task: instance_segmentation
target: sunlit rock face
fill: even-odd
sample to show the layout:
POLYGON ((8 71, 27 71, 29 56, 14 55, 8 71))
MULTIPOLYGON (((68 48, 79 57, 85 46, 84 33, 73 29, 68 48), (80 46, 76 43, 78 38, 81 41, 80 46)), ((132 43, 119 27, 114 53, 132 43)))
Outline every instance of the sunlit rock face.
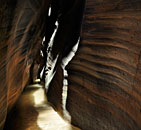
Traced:
POLYGON ((61 5, 62 8, 58 11, 62 13, 58 18, 58 27, 56 33, 54 37, 53 42, 51 53, 51 57, 52 63, 56 62, 55 66, 53 65, 50 67, 53 69, 50 71, 48 73, 47 78, 47 82, 51 80, 50 79, 51 77, 52 81, 46 84, 47 92, 47 97, 49 102, 51 102, 57 112, 66 119, 69 120, 71 120, 71 118, 66 110, 65 106, 65 102, 67 94, 67 87, 63 85, 64 79, 66 77, 64 74, 64 67, 67 62, 65 61, 66 62, 63 61, 64 57, 67 57, 70 52, 75 44, 77 44, 80 35, 81 27, 82 20, 84 7, 84 0, 77 1, 73 0, 68 1, 62 0, 63 1, 59 1, 61 5), (52 74, 54 76, 52 79, 52 74), (75 23, 74 21, 75 18, 75 23), (52 71, 53 70, 54 74, 52 71), (48 86, 49 83, 49 88, 48 86), (51 76, 50 74, 51 72, 51 76))

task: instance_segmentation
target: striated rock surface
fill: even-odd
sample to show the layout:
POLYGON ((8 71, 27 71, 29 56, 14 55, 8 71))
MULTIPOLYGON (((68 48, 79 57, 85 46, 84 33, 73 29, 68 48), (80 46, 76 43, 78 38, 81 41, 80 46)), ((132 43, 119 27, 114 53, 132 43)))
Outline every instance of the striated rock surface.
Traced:
POLYGON ((7 0, 5 0, 0 1, 0 81, 1 79, 0 86, 0 130, 1 130, 5 121, 6 117, 7 111, 9 111, 18 98, 26 84, 28 84, 30 67, 33 62, 36 58, 37 52, 40 48, 43 37, 43 33, 42 33, 45 25, 43 23, 48 12, 49 4, 50 0, 46 1, 44 0, 38 1, 40 0, 12 0, 14 1, 7 0))
POLYGON ((68 78, 69 83, 67 103, 67 108, 72 118, 72 123, 85 130, 141 130, 141 1, 137 0, 115 0, 117 1, 109 0, 86 0, 86 4, 82 29, 80 46, 77 52, 75 57, 67 68, 69 77, 68 78))
MULTIPOLYGON (((54 10, 55 10, 51 21, 46 21, 50 0, 18 0, 8 1, 1 0, 0 3, 0 81, 0 130, 2 129, 6 118, 7 111, 9 111, 16 101, 27 83, 28 83, 30 75, 30 68, 36 57, 44 35, 47 35, 47 29, 50 27, 45 25, 45 21, 50 24, 52 20, 54 24, 57 19, 59 24, 53 43, 52 52, 52 59, 55 59, 58 55, 58 60, 55 69, 56 73, 47 92, 49 100, 59 112, 62 112, 63 72, 60 65, 63 57, 67 56, 71 49, 77 41, 79 37, 81 28, 81 38, 80 45, 75 57, 67 67, 68 73, 68 86, 67 109, 71 117, 72 124, 77 126, 82 129, 87 130, 141 130, 141 45, 141 0, 103 0, 73 0, 69 1, 63 0, 59 1, 55 0, 54 10), (81 27, 82 16, 84 7, 85 3, 85 9, 83 23, 81 27)), ((54 26, 49 30, 50 34, 53 32, 54 26)), ((51 34, 46 38, 50 38, 51 34)))

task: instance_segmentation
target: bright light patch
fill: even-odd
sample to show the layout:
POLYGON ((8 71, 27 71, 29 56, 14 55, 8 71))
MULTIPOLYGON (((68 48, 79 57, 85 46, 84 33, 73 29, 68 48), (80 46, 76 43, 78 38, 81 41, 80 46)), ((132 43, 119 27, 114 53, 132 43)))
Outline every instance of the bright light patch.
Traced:
POLYGON ((51 14, 51 8, 49 8, 48 16, 52 15, 51 14))
POLYGON ((41 87, 38 90, 33 93, 34 99, 34 104, 36 105, 34 105, 39 114, 37 119, 37 123, 41 130, 79 130, 76 128, 72 127, 69 123, 64 121, 54 110, 48 103, 47 105, 47 100, 45 95, 44 90, 41 86, 38 85, 37 87, 41 87))

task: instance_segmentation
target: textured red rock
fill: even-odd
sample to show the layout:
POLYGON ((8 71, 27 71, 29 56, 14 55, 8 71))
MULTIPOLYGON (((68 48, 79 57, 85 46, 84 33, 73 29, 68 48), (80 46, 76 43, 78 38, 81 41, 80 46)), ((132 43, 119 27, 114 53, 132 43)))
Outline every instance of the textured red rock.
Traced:
POLYGON ((100 129, 108 130, 115 129, 127 129, 125 130, 133 129, 137 130, 141 129, 141 95, 140 97, 141 89, 140 90, 141 82, 140 72, 141 66, 141 57, 140 59, 141 51, 141 2, 136 0, 127 1, 123 0, 117 1, 108 0, 102 1, 97 0, 95 1, 91 0, 87 0, 82 28, 80 48, 79 48, 75 58, 72 61, 68 67, 68 71, 69 77, 68 76, 69 85, 67 105, 67 109, 72 117, 72 123, 76 125, 85 130, 100 129))
MULTIPOLYGON (((68 79, 69 85, 67 103, 67 108, 72 118, 72 123, 82 129, 88 130, 97 129, 110 129, 141 130, 141 82, 140 78, 141 74, 141 28, 141 4, 140 0, 119 0, 115 1, 111 0, 86 0, 84 16, 82 27, 80 45, 76 56, 67 68, 69 75, 68 79)), ((35 2, 34 4, 23 0, 19 4, 23 5, 18 7, 16 12, 10 11, 16 7, 10 5, 9 11, 2 11, 0 16, 3 20, 0 21, 0 33, 2 34, 2 38, 0 38, 0 80, 1 78, 0 87, 0 114, 0 129, 2 129, 6 116, 7 108, 10 108, 15 102, 21 93, 29 78, 28 72, 33 59, 35 58, 37 51, 41 43, 39 37, 42 39, 41 30, 45 27, 42 23, 44 16, 41 12, 47 11, 49 5, 44 3, 46 1, 42 0, 40 5, 35 2), (12 31, 14 33, 9 34, 8 26, 12 26, 13 24, 12 31), (25 13, 20 10, 21 7, 28 7, 23 10, 27 9, 25 13), (11 20, 2 17, 6 15, 11 20), (28 9, 32 9, 32 11, 28 13, 28 9), (27 24, 26 28, 24 28, 24 24, 27 24), (28 38, 27 31, 30 35, 28 38)), ((61 0, 62 4, 58 6, 62 8, 63 12, 59 21, 59 26, 54 41, 52 51, 53 59, 60 53, 56 67, 56 75, 53 80, 51 87, 55 85, 56 89, 50 88, 50 101, 56 106, 57 110, 61 111, 61 88, 63 78, 61 69, 59 68, 63 57, 67 55, 73 45, 77 42, 80 32, 83 9, 85 0, 78 0, 66 1, 61 0), (56 101, 55 97, 59 97, 56 101)), ((5 5, 3 9, 7 9, 7 1, 5 5)))
MULTIPOLYGON (((116 129, 120 130, 123 129, 127 130, 132 129, 138 130, 141 129, 141 95, 140 97, 141 89, 140 90, 141 83, 140 77, 141 73, 140 71, 141 67, 140 63, 141 61, 140 54, 141 56, 141 14, 141 2, 137 0, 126 1, 124 0, 117 1, 107 0, 103 1, 95 0, 86 0, 84 16, 82 27, 80 45, 75 57, 68 66, 67 68, 69 76, 68 79, 69 84, 67 102, 67 109, 70 114, 72 119, 72 123, 82 129, 89 130, 96 129, 103 129, 107 130, 116 129)), ((62 39, 62 44, 59 39, 56 45, 57 49, 57 45, 64 44, 62 39)), ((60 76, 60 80, 54 81, 60 83, 62 79, 60 76)), ((54 93, 58 93, 57 88, 54 93)), ((68 38, 70 42, 72 40, 68 38)), ((64 49, 62 45, 62 50, 64 49)))
POLYGON ((46 1, 45 0, 39 1, 33 1, 24 0, 20 0, 8 1, 10 0, 2 1, 4 0, 0 1, 0 15, 1 19, 0 20, 0 35, 1 33, 0 40, 0 81, 1 79, 0 86, 0 129, 2 129, 4 123, 6 118, 7 111, 9 111, 16 101, 20 95, 23 89, 27 83, 29 79, 29 73, 30 67, 32 63, 36 56, 36 54, 39 49, 40 48, 43 36, 42 32, 44 27, 44 26, 43 22, 46 17, 48 11, 50 0, 46 1))

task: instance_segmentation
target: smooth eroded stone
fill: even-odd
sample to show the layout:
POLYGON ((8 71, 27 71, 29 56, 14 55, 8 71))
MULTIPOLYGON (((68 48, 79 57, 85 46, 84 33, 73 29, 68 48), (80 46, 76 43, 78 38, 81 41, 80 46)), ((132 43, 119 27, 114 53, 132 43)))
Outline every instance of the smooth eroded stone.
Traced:
POLYGON ((70 114, 72 118, 72 124, 76 125, 82 129, 87 130, 131 130, 141 130, 141 70, 141 14, 141 1, 137 0, 117 0, 119 1, 107 0, 103 1, 97 0, 86 0, 86 3, 82 28, 81 39, 80 46, 77 53, 75 57, 67 67, 68 73, 68 80, 69 84, 68 89, 67 105, 67 109, 70 114))

